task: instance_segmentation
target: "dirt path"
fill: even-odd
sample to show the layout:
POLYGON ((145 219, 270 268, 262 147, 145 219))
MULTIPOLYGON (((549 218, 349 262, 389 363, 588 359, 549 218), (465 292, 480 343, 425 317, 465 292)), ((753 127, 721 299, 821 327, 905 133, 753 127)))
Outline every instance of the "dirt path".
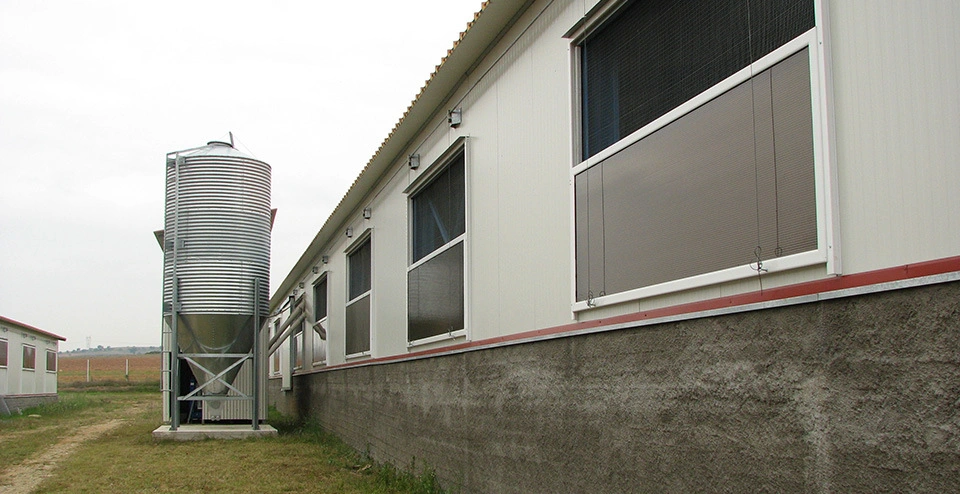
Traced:
POLYGON ((14 494, 26 494, 32 492, 45 479, 51 476, 57 465, 83 443, 101 436, 121 425, 124 421, 120 418, 86 426, 81 426, 77 432, 62 439, 53 446, 9 469, 0 476, 0 492, 14 494))

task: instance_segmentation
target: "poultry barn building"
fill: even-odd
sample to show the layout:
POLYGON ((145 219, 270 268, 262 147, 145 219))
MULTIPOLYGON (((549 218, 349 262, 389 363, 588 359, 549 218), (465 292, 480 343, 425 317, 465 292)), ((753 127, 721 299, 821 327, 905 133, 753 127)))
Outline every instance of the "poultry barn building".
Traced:
POLYGON ((486 2, 316 235, 270 300, 269 399, 280 411, 316 421, 378 461, 432 468, 445 488, 466 492, 779 491, 960 491, 960 30, 960 3, 952 1, 759 0, 665 1, 639 0, 493 0, 486 2))

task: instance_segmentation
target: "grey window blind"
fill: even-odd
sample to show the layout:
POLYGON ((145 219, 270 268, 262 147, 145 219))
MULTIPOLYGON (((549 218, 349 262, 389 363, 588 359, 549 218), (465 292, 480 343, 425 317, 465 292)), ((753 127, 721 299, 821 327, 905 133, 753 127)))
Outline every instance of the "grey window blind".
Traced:
POLYGON ((368 295, 358 300, 346 307, 346 320, 345 351, 347 355, 370 351, 370 296, 368 295))
POLYGON ((582 158, 586 159, 673 109, 816 25, 813 0, 635 0, 581 44, 582 158))
POLYGON ((464 156, 462 151, 449 165, 446 169, 433 179, 431 183, 412 198, 412 261, 416 262, 461 235, 465 232, 465 195, 464 156))
POLYGON ((371 286, 371 241, 368 239, 357 249, 350 254, 348 258, 349 282, 348 299, 351 300, 370 290, 371 286))
POLYGON ((577 296, 579 301, 603 293, 610 294, 757 262, 758 253, 763 260, 817 249, 816 208, 809 58, 806 48, 635 143, 575 177, 576 222, 577 296))
POLYGON ((317 321, 327 317, 327 279, 325 275, 324 278, 314 285, 314 307, 315 309, 314 320, 317 321))
POLYGON ((409 321, 408 340, 412 341, 450 332, 464 328, 464 288, 463 243, 460 242, 408 272, 408 317, 409 321))

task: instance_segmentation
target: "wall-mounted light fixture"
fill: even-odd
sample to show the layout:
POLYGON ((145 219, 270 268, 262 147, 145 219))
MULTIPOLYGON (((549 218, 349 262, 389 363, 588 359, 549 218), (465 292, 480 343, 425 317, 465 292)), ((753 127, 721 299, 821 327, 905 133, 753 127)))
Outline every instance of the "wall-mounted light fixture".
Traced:
POLYGON ((298 285, 298 286, 300 289, 304 289, 305 288, 305 284, 304 282, 300 282, 298 285))
POLYGON ((414 154, 409 156, 408 161, 408 165, 410 169, 417 169, 420 165, 420 155, 418 154, 414 154))
POLYGON ((450 127, 455 128, 462 124, 462 108, 456 108, 448 111, 448 123, 450 127))
POLYGON ((345 234, 348 238, 352 238, 353 234, 353 229, 352 227, 348 227, 346 230, 345 234))
POLYGON ((320 270, 319 266, 314 266, 311 271, 312 271, 313 274, 318 274, 320 270))
POLYGON ((328 256, 325 255, 321 257, 321 260, 323 264, 327 264, 329 261, 329 256, 328 256))
POLYGON ((367 207, 363 209, 363 218, 366 219, 370 219, 372 215, 372 209, 369 207, 367 207))

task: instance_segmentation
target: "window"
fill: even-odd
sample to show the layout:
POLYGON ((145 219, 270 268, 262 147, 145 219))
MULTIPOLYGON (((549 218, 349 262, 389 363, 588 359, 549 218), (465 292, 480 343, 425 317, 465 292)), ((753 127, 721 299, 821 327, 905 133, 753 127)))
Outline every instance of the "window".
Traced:
POLYGON ((23 359, 22 362, 23 363, 22 368, 25 370, 34 370, 36 366, 36 352, 35 347, 28 345, 24 344, 22 354, 23 359))
POLYGON ((57 355, 56 351, 50 350, 46 350, 46 371, 51 372, 57 372, 57 355))
MULTIPOLYGON (((737 268, 759 269, 766 260, 817 251, 818 238, 811 85, 809 33, 814 26, 813 0, 726 0, 695 2, 674 1, 632 1, 581 43, 581 137, 583 162, 575 168, 576 250, 576 296, 578 301, 651 287, 737 268)), ((723 279, 706 277, 703 284, 723 279)), ((739 269, 737 278, 751 272, 739 269)))
POLYGON ((715 0, 696 2, 681 0, 638 0, 629 3, 608 22, 581 44, 582 152, 586 159, 648 124, 793 39, 814 27, 814 0, 715 0))
POLYGON ((293 358, 293 369, 302 369, 303 367, 304 339, 303 322, 300 322, 300 327, 291 339, 293 358))
POLYGON ((358 247, 348 254, 348 300, 346 308, 346 334, 345 351, 347 356, 363 354, 370 351, 371 274, 371 240, 368 236, 358 247))
POLYGON ((0 339, 0 367, 8 367, 8 344, 7 340, 0 339))
POLYGON ((326 362, 326 352, 327 304, 327 291, 328 282, 327 275, 323 275, 314 285, 313 289, 314 299, 314 323, 313 328, 314 332, 313 337, 313 364, 322 364, 326 362))
MULTIPOLYGON (((281 374, 281 354, 279 349, 272 354, 271 359, 271 372, 274 374, 281 374)), ((276 336, 280 323, 280 318, 274 321, 273 327, 271 329, 271 339, 276 336)))
POLYGON ((465 172, 464 153, 462 148, 442 171, 437 174, 427 185, 413 194, 410 201, 411 215, 411 243, 412 263, 408 269, 408 342, 418 341, 464 329, 464 274, 465 202, 465 172))

